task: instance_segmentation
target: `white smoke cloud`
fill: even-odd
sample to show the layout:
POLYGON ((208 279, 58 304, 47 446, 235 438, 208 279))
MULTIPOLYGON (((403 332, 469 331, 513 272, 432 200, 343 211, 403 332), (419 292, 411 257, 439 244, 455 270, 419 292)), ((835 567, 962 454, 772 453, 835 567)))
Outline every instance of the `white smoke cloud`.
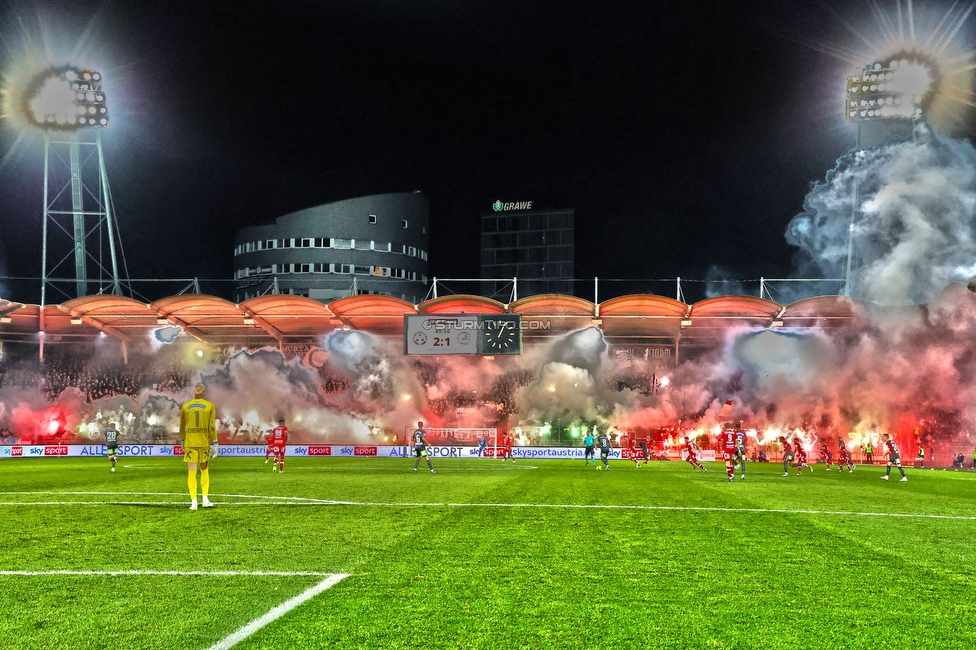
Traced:
POLYGON ((855 231, 856 257, 853 296, 883 304, 921 303, 930 300, 952 281, 967 282, 976 272, 976 150, 969 143, 947 138, 920 124, 913 140, 845 154, 823 182, 812 189, 805 201, 805 212, 795 217, 787 228, 787 240, 805 250, 826 277, 845 278, 848 250, 848 234, 853 204, 861 210, 855 231))

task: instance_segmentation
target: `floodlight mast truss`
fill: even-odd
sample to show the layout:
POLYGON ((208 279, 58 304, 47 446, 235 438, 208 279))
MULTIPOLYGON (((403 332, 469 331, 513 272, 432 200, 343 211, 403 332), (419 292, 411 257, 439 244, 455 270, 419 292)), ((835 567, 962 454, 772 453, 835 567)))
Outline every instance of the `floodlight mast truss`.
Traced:
MULTIPOLYGON (((889 60, 866 65, 860 72, 848 76, 845 106, 845 120, 856 124, 855 153, 865 148, 864 125, 875 125, 877 133, 871 136, 869 148, 906 135, 906 130, 913 138, 915 122, 924 118, 923 103, 931 93, 935 76, 932 66, 924 59, 903 55, 897 55, 889 60)), ((858 177, 856 172, 853 177, 852 200, 850 217, 845 279, 843 295, 850 298, 852 290, 852 275, 858 268, 857 232, 859 224, 859 196, 858 177)), ((856 154, 853 165, 857 165, 856 154)))
POLYGON ((109 292, 122 295, 115 247, 119 234, 114 220, 100 132, 110 124, 99 72, 66 67, 46 71, 37 76, 33 85, 34 95, 28 93, 24 106, 30 123, 44 131, 44 174, 41 306, 46 305, 48 284, 65 297, 71 296, 57 284, 74 283, 76 297, 88 295, 90 285, 97 284, 97 293, 109 292), (48 103, 39 100, 46 92, 60 100, 48 103), (74 277, 68 277, 67 270, 73 257, 74 277), (108 269, 103 258, 106 246, 109 254, 108 269), (95 280, 88 272, 95 271, 95 280), (49 237, 49 226, 54 235, 49 237), (48 89, 55 86, 56 93, 48 89))

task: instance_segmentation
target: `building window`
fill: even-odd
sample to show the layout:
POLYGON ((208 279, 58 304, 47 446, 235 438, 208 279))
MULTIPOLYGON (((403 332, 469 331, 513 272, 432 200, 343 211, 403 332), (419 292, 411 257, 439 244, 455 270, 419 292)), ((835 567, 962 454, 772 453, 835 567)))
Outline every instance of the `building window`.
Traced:
POLYGON ((270 239, 265 241, 265 249, 275 249, 276 247, 277 241, 272 239, 270 239))
POLYGON ((417 249, 415 247, 411 246, 409 247, 408 248, 408 255, 416 257, 417 253, 417 249))
POLYGON ((422 234, 426 234, 426 226, 422 226, 421 230, 422 232, 422 234))
POLYGON ((372 273, 372 270, 370 266, 356 265, 355 264, 354 271, 355 274, 363 274, 368 275, 372 273))
POLYGON ((406 220, 402 220, 402 227, 405 229, 409 228, 408 227, 408 221, 406 220))
POLYGON ((368 220, 369 224, 376 224, 377 222, 377 215, 373 214, 368 215, 368 220))
POLYGON ((340 272, 344 274, 349 274, 353 273, 353 265, 347 264, 342 264, 341 266, 341 270, 340 272))
POLYGON ((338 249, 351 249, 353 246, 353 240, 349 239, 334 238, 332 241, 332 247, 338 249))
POLYGON ((309 264, 302 264, 298 265, 300 266, 299 272, 304 273, 310 273, 311 271, 311 265, 309 264))
POLYGON ((373 251, 391 252, 391 244, 388 242, 373 242, 373 251))

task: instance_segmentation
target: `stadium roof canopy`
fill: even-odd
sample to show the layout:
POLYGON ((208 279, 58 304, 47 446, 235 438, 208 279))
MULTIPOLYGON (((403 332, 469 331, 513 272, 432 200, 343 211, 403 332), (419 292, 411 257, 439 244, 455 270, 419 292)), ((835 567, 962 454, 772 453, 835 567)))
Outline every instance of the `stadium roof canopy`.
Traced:
POLYGON ((396 298, 374 295, 353 296, 325 304, 296 295, 267 295, 236 304, 214 296, 183 294, 147 304, 130 298, 106 295, 90 296, 43 307, 0 300, 0 342, 37 342, 43 337, 46 342, 89 342, 104 334, 126 343, 150 340, 157 329, 176 324, 189 336, 215 346, 234 345, 251 347, 313 344, 334 329, 360 330, 391 338, 402 336, 405 314, 520 314, 525 322, 522 333, 527 340, 539 340, 589 326, 601 327, 611 344, 689 343, 713 341, 735 326, 759 327, 838 328, 857 320, 867 306, 843 297, 829 296, 807 299, 785 306, 751 296, 729 296, 712 298, 690 305, 662 296, 642 294, 613 298, 598 304, 568 295, 549 294, 530 296, 507 305, 487 298, 468 295, 443 296, 415 305, 396 298))

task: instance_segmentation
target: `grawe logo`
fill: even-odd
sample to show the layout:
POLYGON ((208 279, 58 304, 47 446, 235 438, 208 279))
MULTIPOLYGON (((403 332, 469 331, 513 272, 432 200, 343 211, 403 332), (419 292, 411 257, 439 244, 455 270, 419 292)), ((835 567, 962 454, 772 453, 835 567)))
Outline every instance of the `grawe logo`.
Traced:
POLYGON ((504 203, 497 199, 492 205, 493 210, 497 212, 513 210, 528 210, 532 208, 533 201, 510 202, 504 203))

